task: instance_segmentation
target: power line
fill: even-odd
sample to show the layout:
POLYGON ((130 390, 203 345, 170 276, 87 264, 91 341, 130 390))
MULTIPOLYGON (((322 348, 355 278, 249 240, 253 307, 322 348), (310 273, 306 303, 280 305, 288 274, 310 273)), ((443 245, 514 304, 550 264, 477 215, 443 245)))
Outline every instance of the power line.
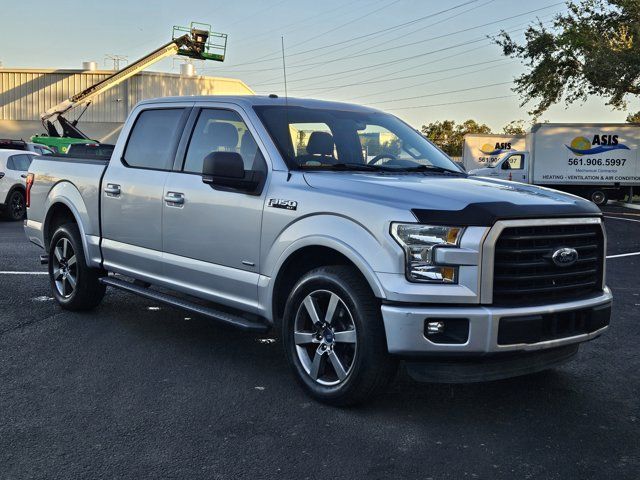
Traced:
MULTIPOLYGON (((387 48, 366 53, 348 55, 332 59, 327 61, 323 61, 304 64, 291 65, 290 68, 297 68, 321 65, 328 63, 346 60, 351 60, 355 58, 382 53, 389 51, 432 41, 489 26, 498 23, 524 16, 562 4, 563 2, 558 3, 545 7, 525 12, 520 14, 507 17, 453 32, 432 37, 387 48)), ((266 68, 258 70, 251 70, 239 71, 236 73, 245 73, 249 72, 279 70, 279 68, 266 68)))
MULTIPOLYGON (((463 46, 478 43, 487 40, 487 36, 451 46, 418 54, 388 62, 360 67, 332 73, 320 75, 316 75, 295 80, 291 82, 299 82, 332 76, 354 76, 354 74, 344 75, 355 71, 356 76, 364 70, 381 66, 386 66, 415 59, 421 57, 463 46)), ((412 68, 419 68, 426 65, 431 65, 437 62, 446 60, 485 47, 485 45, 479 47, 468 49, 459 53, 438 59, 429 61, 418 65, 412 68)), ((252 85, 255 87, 270 85, 277 85, 281 82, 263 82, 252 85)), ((506 31, 509 33, 515 33, 523 30, 522 26, 506 31)), ((368 79, 370 80, 388 77, 394 72, 368 79)))
POLYGON ((369 104, 373 105, 389 103, 426 98, 430 97, 456 93, 464 92, 497 86, 512 84, 512 81, 507 81, 505 82, 500 82, 471 87, 462 89, 452 90, 422 95, 401 98, 374 102, 370 102, 369 104))
MULTIPOLYGON (((385 9, 401 1, 402 0, 392 0, 381 7, 377 9, 370 11, 365 14, 325 31, 315 36, 308 38, 297 45, 303 45, 320 37, 344 27, 352 23, 356 22, 385 9)), ((278 58, 273 56, 280 52, 272 52, 270 53, 258 58, 253 61, 234 65, 227 67, 228 68, 233 68, 244 65, 249 65, 272 61, 278 58)))
MULTIPOLYGON (((407 47, 443 38, 474 30, 512 19, 527 15, 556 6, 564 2, 560 2, 549 6, 526 12, 521 14, 515 15, 472 27, 432 37, 387 48, 371 52, 347 56, 331 60, 334 61, 357 58, 363 56, 372 55, 407 47)), ((317 65, 325 62, 317 62, 319 63, 306 64, 305 66, 317 65)))
MULTIPOLYGON (((458 66, 444 69, 388 78, 394 73, 385 74, 377 77, 370 78, 369 80, 334 86, 312 87, 306 87, 301 90, 306 91, 333 90, 377 83, 382 83, 395 80, 401 80, 429 75, 467 68, 480 65, 486 65, 486 64, 505 60, 502 58, 490 61, 485 61, 477 63, 458 66)), ((482 46, 460 52, 454 55, 439 58, 416 66, 416 68, 437 63, 457 57, 479 49, 485 48, 489 45, 482 45, 482 46)))
POLYGON ((345 44, 357 40, 371 37, 383 33, 387 33, 397 29, 403 28, 422 21, 462 7, 472 3, 475 3, 480 0, 470 0, 460 4, 419 18, 377 31, 368 34, 362 35, 328 45, 325 45, 311 49, 294 53, 290 56, 296 56, 328 48, 345 44))
MULTIPOLYGON (((314 80, 314 79, 330 77, 347 73, 356 72, 361 72, 365 70, 382 66, 387 66, 418 58, 453 49, 458 47, 486 41, 486 37, 482 37, 471 41, 468 41, 434 50, 390 61, 383 62, 366 66, 353 68, 337 72, 336 72, 297 79, 292 81, 292 83, 305 81, 306 80, 314 80)), ((266 85, 266 83, 259 83, 254 86, 266 85)))
MULTIPOLYGON (((512 60, 506 61, 506 59, 498 59, 490 62, 482 62, 483 66, 489 63, 504 62, 504 64, 497 67, 493 65, 487 66, 483 68, 446 77, 410 85, 393 89, 394 92, 423 86, 443 81, 470 75, 489 70, 506 66, 515 62, 512 60)), ((390 92, 388 88, 386 90, 354 97, 350 97, 350 100, 357 100, 374 96, 390 92)), ((466 67, 457 67, 460 68, 468 68, 466 67)))
MULTIPOLYGON (((291 53, 287 56, 292 57, 307 53, 349 43, 357 40, 385 34, 398 29, 417 23, 426 19, 434 17, 480 0, 470 0, 461 4, 412 20, 366 34, 350 38, 345 40, 303 51, 291 53)), ((234 68, 240 66, 252 65, 260 63, 270 62, 276 59, 273 53, 264 56, 257 60, 229 66, 228 68, 234 68), (273 58, 264 58, 268 56, 273 58)), ((306 40, 299 45, 306 43, 318 37, 326 35, 331 30, 306 40)), ((366 15, 368 16, 391 5, 388 5, 366 15)))
POLYGON ((472 103, 482 102, 486 101, 502 99, 516 97, 516 94, 512 94, 510 95, 498 96, 471 100, 454 102, 450 102, 437 104, 422 105, 405 107, 394 108, 393 110, 407 110, 412 109, 427 108, 452 105, 472 103))
MULTIPOLYGON (((283 26, 279 26, 258 34, 245 37, 237 44, 242 45, 249 44, 251 40, 269 35, 274 32, 289 33, 305 28, 304 24, 308 23, 309 21, 313 21, 317 23, 318 19, 330 15, 334 15, 338 11, 353 7, 353 2, 345 2, 340 6, 317 14, 311 15, 300 20, 289 23, 283 26), (288 28, 293 26, 297 28, 290 29, 288 28)), ((229 65, 228 68, 233 68, 245 64, 241 64, 229 65)), ((373 2, 373 4, 380 3, 384 0, 378 0, 373 2)), ((369 6, 372 2, 368 0, 365 0, 369 6)), ((264 55, 257 58, 258 59, 264 58, 264 55)), ((364 0, 360 0, 361 3, 364 0)), ((250 60, 251 63, 254 60, 250 60)))

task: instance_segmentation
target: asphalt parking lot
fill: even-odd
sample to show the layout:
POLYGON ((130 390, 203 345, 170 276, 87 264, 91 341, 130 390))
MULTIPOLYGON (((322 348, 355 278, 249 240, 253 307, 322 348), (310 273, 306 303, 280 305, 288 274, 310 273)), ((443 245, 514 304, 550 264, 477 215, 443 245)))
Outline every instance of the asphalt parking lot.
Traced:
POLYGON ((0 478, 230 478, 381 478, 459 479, 466 478, 558 478, 637 479, 640 471, 640 256, 617 256, 640 251, 640 212, 608 206, 606 222, 609 237, 607 275, 615 296, 611 329, 602 337, 583 346, 576 360, 556 370, 510 380, 466 385, 417 384, 401 374, 387 393, 364 407, 343 410, 316 404, 293 382, 278 341, 233 331, 134 296, 111 290, 100 307, 90 314, 64 313, 50 298, 48 280, 37 259, 41 251, 25 241, 21 224, 0 221, 0 478))

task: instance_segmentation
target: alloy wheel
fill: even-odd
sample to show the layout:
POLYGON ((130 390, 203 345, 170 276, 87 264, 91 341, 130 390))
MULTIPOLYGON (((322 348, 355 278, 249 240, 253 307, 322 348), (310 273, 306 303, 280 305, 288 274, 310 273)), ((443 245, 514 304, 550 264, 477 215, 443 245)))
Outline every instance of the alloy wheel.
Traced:
POLYGON ((59 294, 65 298, 69 298, 75 290, 77 283, 77 262, 76 255, 70 241, 66 238, 61 238, 56 244, 54 248, 52 263, 52 273, 56 288, 59 294))
POLYGON ((337 385, 346 380, 354 365, 357 348, 357 340, 356 327, 352 314, 346 304, 336 293, 325 290, 316 290, 305 297, 298 309, 294 324, 294 342, 298 358, 304 369, 311 379, 322 385, 329 386, 337 385))
POLYGON ((12 218, 16 219, 20 219, 24 216, 25 204, 22 195, 17 192, 12 196, 10 206, 12 218))

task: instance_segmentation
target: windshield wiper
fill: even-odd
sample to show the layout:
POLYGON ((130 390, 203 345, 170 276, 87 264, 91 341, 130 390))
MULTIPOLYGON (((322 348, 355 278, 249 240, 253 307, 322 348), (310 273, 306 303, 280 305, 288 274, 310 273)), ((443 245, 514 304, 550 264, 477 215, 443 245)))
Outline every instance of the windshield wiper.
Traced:
POLYGON ((329 164, 305 167, 302 167, 306 170, 308 169, 327 170, 354 171, 393 171, 398 170, 392 168, 386 167, 379 165, 374 165, 359 163, 348 163, 340 162, 342 163, 329 164))
POLYGON ((449 169, 433 165, 420 165, 415 167, 408 167, 401 169, 401 171, 410 172, 416 172, 431 171, 440 173, 444 173, 463 174, 463 172, 449 169))

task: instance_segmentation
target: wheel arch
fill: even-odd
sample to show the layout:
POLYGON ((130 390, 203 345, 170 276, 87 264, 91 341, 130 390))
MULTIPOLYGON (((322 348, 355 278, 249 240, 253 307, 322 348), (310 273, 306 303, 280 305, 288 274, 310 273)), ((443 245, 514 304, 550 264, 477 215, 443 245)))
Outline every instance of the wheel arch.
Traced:
POLYGON ((8 192, 6 197, 8 202, 8 200, 13 193, 17 190, 21 191, 24 194, 22 195, 26 194, 26 189, 24 185, 20 184, 16 184, 12 186, 8 192))
POLYGON ((83 225, 80 219, 80 215, 72 204, 64 199, 59 199, 50 205, 47 211, 43 225, 43 238, 45 247, 45 251, 49 251, 51 239, 57 228, 66 223, 75 223, 79 229, 86 261, 87 265, 90 266, 88 244, 83 225))
POLYGON ((276 274, 271 279, 267 295, 269 300, 267 310, 274 324, 278 323, 282 317, 289 292, 302 275, 318 267, 330 265, 348 265, 353 267, 362 277, 369 286, 376 297, 381 298, 385 296, 384 290, 374 271, 367 261, 349 245, 334 238, 323 236, 314 236, 302 239, 289 247, 282 255, 275 270, 276 274))

